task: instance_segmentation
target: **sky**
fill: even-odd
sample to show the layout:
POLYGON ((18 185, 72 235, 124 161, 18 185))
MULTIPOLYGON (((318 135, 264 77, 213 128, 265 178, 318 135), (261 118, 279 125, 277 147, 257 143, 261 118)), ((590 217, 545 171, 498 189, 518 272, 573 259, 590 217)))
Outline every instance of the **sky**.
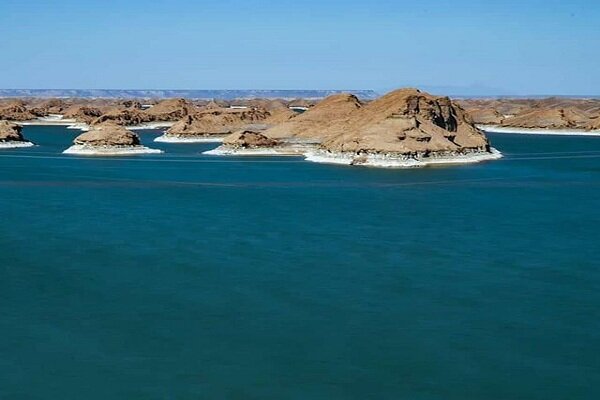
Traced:
POLYGON ((58 0, 52 1, 0 0, 0 88, 137 89, 372 89, 382 92, 404 86, 418 87, 441 94, 524 95, 600 95, 600 0, 512 0, 504 1, 460 0, 449 1, 433 0, 301 0, 213 0, 209 2, 180 0, 164 1, 58 0))

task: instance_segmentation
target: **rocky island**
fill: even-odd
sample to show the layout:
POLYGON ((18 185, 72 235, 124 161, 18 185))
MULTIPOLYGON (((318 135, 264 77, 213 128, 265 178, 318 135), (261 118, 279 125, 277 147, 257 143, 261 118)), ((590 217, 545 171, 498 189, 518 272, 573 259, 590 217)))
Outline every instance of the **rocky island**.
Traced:
POLYGON ((307 159, 311 161, 386 167, 405 167, 422 166, 432 164, 467 163, 500 158, 500 154, 490 147, 489 143, 483 132, 477 129, 462 108, 454 103, 447 97, 438 97, 413 89, 402 89, 390 93, 370 103, 351 115, 347 120, 332 127, 330 137, 324 141, 317 152, 307 154, 307 159))
POLYGON ((415 89, 402 89, 390 93, 365 105, 352 95, 334 95, 324 100, 298 117, 263 132, 260 142, 252 146, 240 146, 237 142, 240 138, 239 133, 226 138, 223 145, 207 154, 256 154, 263 148, 266 154, 302 154, 310 161, 351 165, 359 165, 383 167, 412 167, 445 163, 469 163, 500 158, 501 154, 492 148, 483 132, 476 128, 468 115, 462 108, 447 97, 436 97, 415 89))
POLYGON ((103 123, 93 127, 88 131, 76 137, 73 142, 73 145, 62 153, 69 154, 96 156, 111 156, 162 153, 162 150, 152 149, 141 145, 139 137, 134 133, 121 126, 111 123, 103 123))
POLYGON ((22 130, 21 126, 7 121, 0 121, 0 149, 18 148, 25 147, 30 147, 35 145, 24 138, 21 132, 22 130))

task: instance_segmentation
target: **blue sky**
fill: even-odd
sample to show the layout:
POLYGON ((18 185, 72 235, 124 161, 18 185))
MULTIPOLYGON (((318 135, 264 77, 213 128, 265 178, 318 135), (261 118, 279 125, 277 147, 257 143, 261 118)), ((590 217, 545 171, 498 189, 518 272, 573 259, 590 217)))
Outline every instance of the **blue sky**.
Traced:
POLYGON ((346 0, 263 1, 259 0, 168 1, 54 1, 0 0, 0 88, 17 88, 258 89, 375 89, 381 91, 403 86, 416 86, 443 92, 487 94, 600 94, 600 1, 562 0, 481 1, 477 0, 436 1, 346 0))

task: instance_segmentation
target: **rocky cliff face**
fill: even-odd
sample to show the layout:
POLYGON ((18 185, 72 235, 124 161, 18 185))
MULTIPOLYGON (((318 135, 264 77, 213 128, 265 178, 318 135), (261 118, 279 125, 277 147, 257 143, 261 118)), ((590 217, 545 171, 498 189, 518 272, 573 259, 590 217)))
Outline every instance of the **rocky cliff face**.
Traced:
POLYGON ((403 154, 452 153, 470 151, 489 151, 488 140, 482 132, 473 126, 472 121, 462 108, 446 97, 436 97, 415 89, 402 89, 390 93, 372 102, 353 113, 345 120, 327 128, 324 133, 329 137, 322 145, 324 149, 337 152, 403 154))
POLYGON ((21 132, 22 132, 22 128, 18 125, 7 121, 0 121, 0 142, 26 142, 26 140, 23 136, 21 132))
POLYGON ((75 138, 73 143, 76 145, 82 145, 98 147, 101 146, 136 146, 140 145, 140 141, 137 135, 121 126, 110 123, 105 123, 94 127, 89 131, 84 133, 75 138))

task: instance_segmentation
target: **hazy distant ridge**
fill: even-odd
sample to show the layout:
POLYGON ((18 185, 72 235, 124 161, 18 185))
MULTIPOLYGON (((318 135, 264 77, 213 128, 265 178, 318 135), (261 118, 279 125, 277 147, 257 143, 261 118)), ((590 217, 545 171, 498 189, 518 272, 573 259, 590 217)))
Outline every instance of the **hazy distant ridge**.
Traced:
POLYGON ((360 98, 367 99, 377 98, 377 93, 372 90, 131 90, 109 89, 0 89, 0 97, 46 97, 50 98, 63 97, 96 98, 165 98, 182 97, 192 99, 224 99, 247 98, 282 98, 291 99, 295 98, 318 99, 337 93, 346 92, 354 94, 360 98))

